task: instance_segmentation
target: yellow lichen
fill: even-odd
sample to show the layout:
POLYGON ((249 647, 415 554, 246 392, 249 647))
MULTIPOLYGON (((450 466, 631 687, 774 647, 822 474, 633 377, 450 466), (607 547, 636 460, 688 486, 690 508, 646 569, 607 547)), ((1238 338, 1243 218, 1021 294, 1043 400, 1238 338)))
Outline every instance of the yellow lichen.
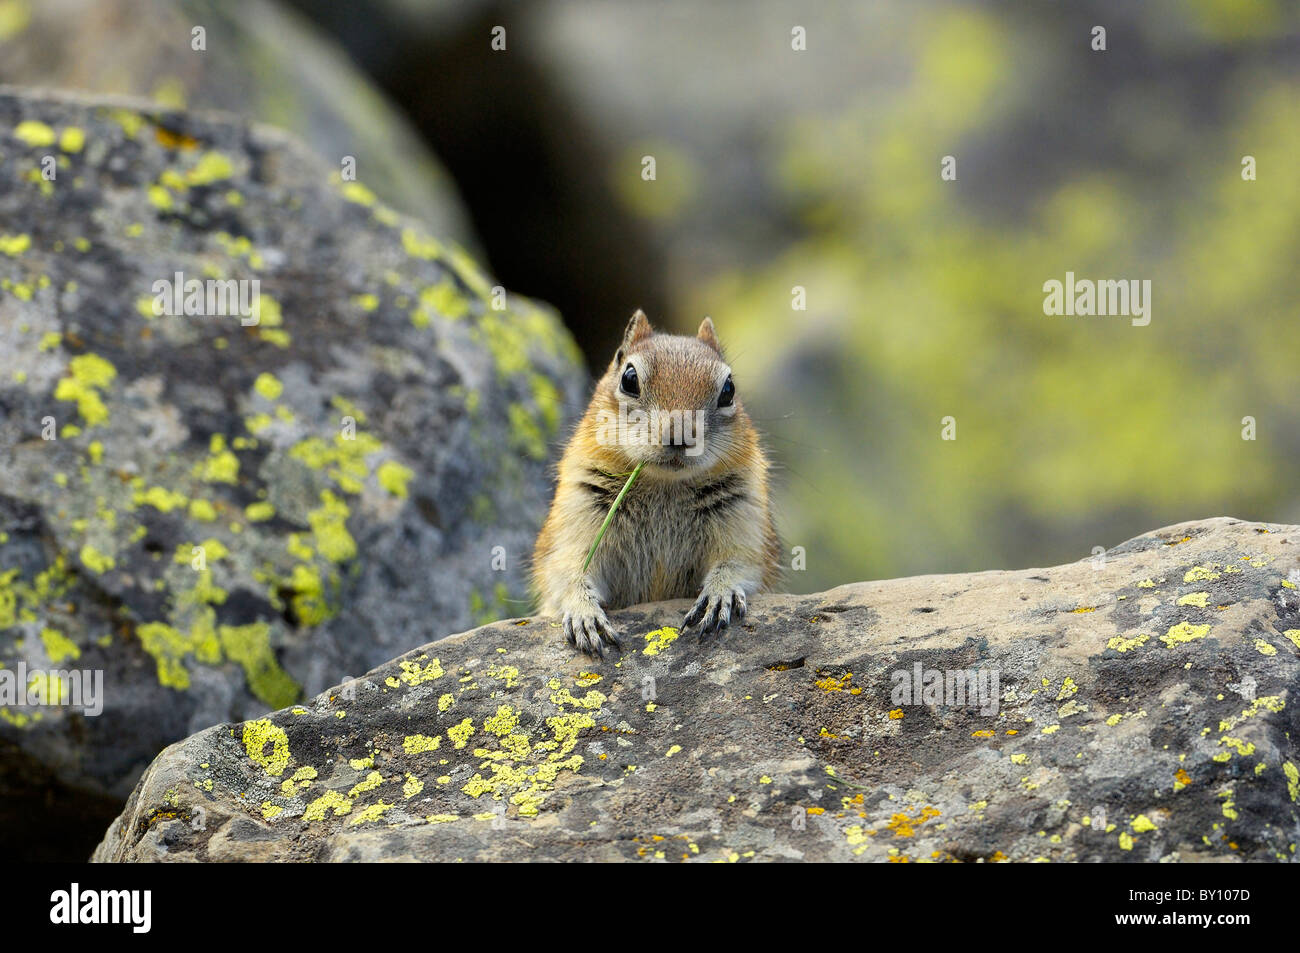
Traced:
POLYGON ((323 820, 327 811, 332 810, 336 817, 350 814, 352 807, 352 801, 337 791, 330 790, 308 805, 304 812, 303 817, 305 821, 316 821, 323 820))
POLYGON ((273 374, 262 372, 256 379, 253 386, 255 391, 269 401, 274 402, 279 399, 283 391, 283 385, 273 374))
POLYGON ((519 714, 510 705, 501 705, 495 715, 487 719, 484 723, 484 730, 500 737, 511 735, 519 724, 519 714))
POLYGON ((78 127, 71 126, 64 129, 59 140, 59 147, 64 152, 72 154, 81 152, 85 143, 85 135, 83 130, 78 127))
POLYGON ((56 140, 56 134, 50 126, 37 120, 24 120, 14 127, 13 136, 31 147, 44 147, 54 144, 56 140))
POLYGON ((213 434, 209 440, 209 456, 196 467, 195 475, 203 481, 233 484, 237 484, 240 466, 238 458, 227 448, 225 435, 221 434, 213 434))
POLYGON ((1187 622, 1182 622, 1171 627, 1165 635, 1160 637, 1161 641, 1169 648, 1201 639, 1207 636, 1211 629, 1211 625, 1193 625, 1187 622))
POLYGON ((245 516, 249 521, 254 523, 267 521, 271 519, 275 516, 275 509, 273 505, 267 502, 258 502, 248 505, 245 509, 245 516))
POLYGON ((102 574, 115 567, 115 561, 112 556, 102 553, 89 543, 82 547, 79 555, 82 563, 95 574, 102 574))
POLYGON ((193 168, 188 171, 185 175, 186 182, 192 186, 208 185, 229 178, 233 173, 233 167, 229 158, 220 152, 210 151, 203 154, 193 168))
POLYGON ((407 754, 417 754, 438 749, 442 740, 440 735, 431 737, 421 734, 417 734, 404 737, 403 748, 407 754))
POLYGON ((75 402, 79 412, 88 428, 104 423, 110 417, 99 392, 108 386, 118 374, 112 364, 95 354, 84 354, 73 358, 68 365, 69 375, 58 382, 55 391, 55 399, 62 401, 75 402))
POLYGON ((318 775, 316 769, 309 766, 303 766, 298 769, 287 779, 281 783, 281 791, 284 796, 291 797, 295 795, 300 788, 307 788, 318 775))
POLYGON ((679 631, 672 627, 663 627, 644 635, 647 644, 643 651, 644 656, 654 656, 661 653, 679 637, 679 631))
POLYGON ((398 462, 389 460, 383 463, 376 469, 376 477, 381 486, 393 496, 403 499, 408 498, 408 485, 414 477, 414 471, 398 462))
POLYGON ((463 721, 447 730, 447 734, 449 739, 454 742, 454 748, 459 749, 465 747, 469 738, 474 734, 474 730, 471 718, 465 718, 463 721))
POLYGON ((1184 578, 1185 583, 1200 581, 1212 581, 1220 578, 1220 572, 1221 566, 1217 563, 1208 563, 1203 565, 1194 566, 1185 573, 1184 578))
POLYGON ((39 634, 47 654, 51 662, 57 664, 69 659, 75 660, 80 657, 81 651, 77 644, 56 630, 49 628, 43 628, 39 634))
POLYGON ((1139 648, 1147 642, 1151 636, 1147 634, 1140 634, 1130 639, 1119 636, 1112 637, 1108 642, 1108 647, 1122 653, 1139 648))
POLYGON ((278 776, 282 774, 290 759, 288 740, 284 730, 273 724, 268 718, 245 722, 242 739, 249 758, 264 769, 269 776, 278 776), (269 754, 265 751, 268 744, 272 746, 269 754))
POLYGON ((560 706, 569 705, 592 710, 600 708, 607 701, 607 696, 597 690, 590 690, 580 699, 574 696, 567 687, 557 687, 558 680, 554 680, 551 685, 552 691, 550 698, 551 702, 560 706))
MULTIPOLYGON (((1220 732, 1231 731, 1246 720, 1255 717, 1261 709, 1275 713, 1280 713, 1285 705, 1280 696, 1260 696, 1253 701, 1249 707, 1245 709, 1238 715, 1220 721, 1218 728, 1220 732)), ((1209 731, 1208 727, 1205 731, 1209 731)))
MULTIPOLYGON (((488 667, 485 673, 487 677, 497 680, 504 681, 507 688, 516 687, 521 672, 517 667, 508 665, 499 665, 494 663, 488 667)), ((440 711, 442 706, 440 698, 440 711)), ((579 680, 583 680, 580 675, 579 680)))
POLYGON ((0 254, 4 254, 10 257, 16 257, 24 253, 31 245, 30 236, 26 234, 10 235, 0 234, 0 254))
POLYGON ((409 686, 413 686, 442 678, 445 673, 437 657, 422 667, 418 661, 403 661, 398 664, 402 674, 395 677, 390 676, 385 680, 389 687, 396 687, 404 683, 409 686))
POLYGON ((359 782, 350 789, 348 793, 348 797, 354 799, 360 794, 374 789, 380 786, 383 782, 382 775, 377 771, 371 771, 363 781, 359 782))

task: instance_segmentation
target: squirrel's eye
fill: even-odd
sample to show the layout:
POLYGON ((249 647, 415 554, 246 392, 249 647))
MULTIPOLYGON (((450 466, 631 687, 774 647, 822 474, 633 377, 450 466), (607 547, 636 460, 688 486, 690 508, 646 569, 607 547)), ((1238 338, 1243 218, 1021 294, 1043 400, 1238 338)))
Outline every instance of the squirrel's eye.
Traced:
POLYGON ((723 408, 731 406, 734 402, 735 394, 735 386, 730 374, 722 387, 718 401, 718 407, 723 408))
POLYGON ((635 369, 633 365, 629 363, 625 369, 621 378, 620 386, 624 393, 634 397, 640 396, 640 390, 638 377, 635 369))

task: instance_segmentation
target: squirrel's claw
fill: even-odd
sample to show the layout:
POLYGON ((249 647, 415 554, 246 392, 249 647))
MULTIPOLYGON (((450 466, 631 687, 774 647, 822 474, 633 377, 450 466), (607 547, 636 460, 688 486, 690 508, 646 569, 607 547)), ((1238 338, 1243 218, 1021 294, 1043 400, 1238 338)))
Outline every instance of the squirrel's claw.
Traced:
POLYGON ((593 614, 566 612, 563 618, 563 628, 567 641, 583 652, 603 658, 606 644, 617 647, 621 644, 603 612, 598 607, 593 614))
POLYGON ((701 636, 712 632, 718 632, 728 627, 733 617, 738 622, 743 618, 747 610, 745 593, 742 587, 728 587, 722 591, 705 589, 686 613, 683 621, 684 627, 689 628, 699 624, 701 636))

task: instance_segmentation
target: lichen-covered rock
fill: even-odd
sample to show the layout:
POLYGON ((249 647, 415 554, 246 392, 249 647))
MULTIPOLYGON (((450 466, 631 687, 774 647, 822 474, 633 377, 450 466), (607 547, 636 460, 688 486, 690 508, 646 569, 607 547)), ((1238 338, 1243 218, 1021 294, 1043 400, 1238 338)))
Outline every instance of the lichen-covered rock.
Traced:
MULTIPOLYGON (((521 563, 548 503, 547 448, 586 386, 575 348, 552 312, 495 288, 467 257, 384 205, 361 183, 335 183, 327 168, 281 133, 234 118, 0 90, 0 662, 12 674, 22 664, 48 696, 68 693, 67 678, 39 681, 54 669, 103 672, 102 714, 91 718, 65 707, 20 707, 0 693, 0 829, 6 838, 56 836, 65 826, 51 821, 38 830, 16 819, 28 794, 48 801, 49 775, 78 792, 121 800, 162 746, 201 728, 282 707, 441 634, 527 608, 521 563), (169 281, 189 305, 194 283, 203 283, 205 314, 160 314, 173 299, 169 281)), ((59 796, 54 809, 82 813, 89 799, 59 796)))
POLYGON ((1082 562, 1050 569, 924 577, 850 585, 820 595, 756 597, 744 625, 705 642, 674 628, 686 601, 634 608, 613 616, 633 636, 621 657, 595 661, 573 654, 549 619, 502 622, 425 647, 307 702, 243 724, 215 726, 167 749, 150 767, 95 854, 97 860, 875 860, 880 861, 1293 860, 1300 833, 1300 528, 1215 519, 1158 530, 1082 562), (973 697, 956 698, 957 674, 970 672, 973 697))
POLYGON ((301 17, 274 0, 6 0, 0 4, 0 83, 68 89, 102 95, 124 95, 152 99, 158 107, 227 111, 292 132, 338 173, 345 155, 355 158, 361 176, 385 202, 419 219, 433 235, 472 243, 471 231, 452 180, 403 117, 338 47, 301 17))

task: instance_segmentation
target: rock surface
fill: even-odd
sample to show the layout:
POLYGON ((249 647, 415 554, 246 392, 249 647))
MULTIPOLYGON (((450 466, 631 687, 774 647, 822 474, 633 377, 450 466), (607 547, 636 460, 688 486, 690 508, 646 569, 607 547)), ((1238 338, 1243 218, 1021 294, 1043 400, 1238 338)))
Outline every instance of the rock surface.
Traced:
POLYGON ((343 182, 283 134, 235 118, 0 89, 0 661, 9 671, 102 670, 104 711, 94 718, 65 707, 20 708, 0 695, 0 830, 5 838, 56 839, 93 805, 109 805, 102 829, 162 746, 203 728, 282 707, 449 631, 519 612, 527 593, 520 566, 548 504, 547 448, 587 385, 575 348, 553 313, 519 297, 500 293, 463 253, 382 204, 361 182, 343 182), (157 315, 158 281, 177 281, 232 281, 228 289, 261 292, 256 325, 239 314, 157 315), (38 830, 18 818, 37 809, 50 820, 38 830))
POLYGON ((365 860, 739 860, 1016 861, 1294 860, 1299 831, 1300 527, 1255 524, 1222 518, 1176 525, 1132 540, 1098 557, 1051 569, 923 577, 849 585, 819 595, 755 597, 745 625, 705 642, 674 629, 686 601, 639 607, 614 615, 629 637, 622 657, 596 661, 573 654, 550 619, 504 621, 424 647, 300 705, 242 724, 217 725, 167 749, 148 770, 94 856, 100 861, 365 860), (900 697, 893 672, 909 683, 919 671, 996 673, 998 689, 978 699, 900 697))
POLYGON ((273 0, 10 0, 0 5, 0 83, 31 87, 52 87, 101 95, 123 95, 152 99, 157 107, 228 111, 291 132, 337 171, 344 156, 355 157, 361 178, 387 203, 419 219, 432 234, 472 245, 473 237, 453 182, 407 122, 339 49, 307 21, 273 0), (195 50, 193 30, 202 27, 204 49, 195 50))

